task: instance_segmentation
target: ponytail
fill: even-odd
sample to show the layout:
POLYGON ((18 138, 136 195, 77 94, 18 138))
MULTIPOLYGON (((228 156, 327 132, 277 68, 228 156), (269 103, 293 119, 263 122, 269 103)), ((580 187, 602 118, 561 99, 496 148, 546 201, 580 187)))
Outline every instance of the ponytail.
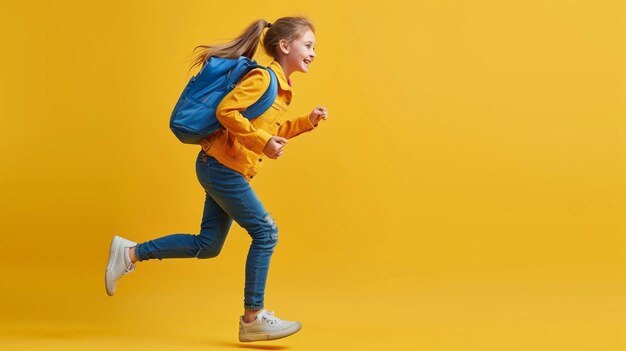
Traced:
POLYGON ((190 70, 197 66, 202 67, 210 56, 214 56, 222 58, 236 58, 241 56, 245 56, 252 59, 257 49, 264 28, 270 26, 269 22, 261 19, 252 23, 235 39, 227 43, 219 45, 200 45, 194 48, 194 53, 200 48, 201 50, 196 55, 190 70))
POLYGON ((269 28, 263 39, 263 46, 267 54, 277 59, 279 56, 279 42, 283 39, 291 41, 301 35, 307 30, 315 31, 313 24, 310 20, 305 17, 283 17, 270 24, 270 23, 264 20, 258 20, 252 23, 235 39, 225 44, 217 45, 201 45, 196 47, 193 52, 195 53, 197 49, 201 49, 195 58, 189 70, 197 66, 203 67, 209 57, 213 56, 223 58, 237 58, 241 56, 245 56, 252 59, 255 54, 265 27, 269 28))

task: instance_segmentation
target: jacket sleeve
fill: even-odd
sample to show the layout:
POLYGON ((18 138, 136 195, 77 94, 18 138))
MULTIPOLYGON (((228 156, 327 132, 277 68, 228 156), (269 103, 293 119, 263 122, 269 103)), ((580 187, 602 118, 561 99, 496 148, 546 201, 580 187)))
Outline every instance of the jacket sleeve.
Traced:
POLYGON ((289 139, 299 135, 303 133, 314 129, 315 127, 311 122, 308 114, 303 116, 288 120, 280 125, 277 135, 289 139))
POLYGON ((255 128, 250 121, 241 114, 241 112, 256 102, 262 96, 269 86, 270 82, 270 77, 268 72, 262 69, 258 68, 250 71, 243 77, 238 85, 222 99, 216 110, 216 116, 220 123, 241 142, 243 146, 258 154, 262 153, 264 147, 272 136, 270 133, 262 129, 255 128))

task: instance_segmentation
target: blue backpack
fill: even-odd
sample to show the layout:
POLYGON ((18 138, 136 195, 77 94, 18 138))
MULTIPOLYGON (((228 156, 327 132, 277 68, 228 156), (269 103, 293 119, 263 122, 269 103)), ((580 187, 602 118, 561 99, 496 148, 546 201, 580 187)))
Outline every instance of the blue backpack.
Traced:
POLYGON ((251 119, 257 117, 270 108, 277 95, 278 84, 276 74, 270 69, 260 65, 244 56, 234 59, 210 57, 197 75, 192 77, 186 86, 174 108, 170 120, 170 129, 181 142, 189 144, 200 144, 201 140, 215 132, 221 125, 216 116, 216 109, 222 99, 235 88, 240 79, 253 68, 263 68, 269 71, 271 79, 269 87, 259 100, 240 113, 245 117, 251 119))

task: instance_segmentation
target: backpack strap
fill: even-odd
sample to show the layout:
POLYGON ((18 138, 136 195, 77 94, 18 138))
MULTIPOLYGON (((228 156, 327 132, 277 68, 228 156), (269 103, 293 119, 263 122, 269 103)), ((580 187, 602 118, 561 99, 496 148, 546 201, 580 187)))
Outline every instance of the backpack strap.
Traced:
POLYGON ((265 69, 269 72, 270 76, 270 84, 268 88, 262 96, 252 105, 242 112, 243 116, 249 119, 251 119, 259 116, 269 109, 272 105, 277 96, 278 88, 278 81, 276 76, 272 69, 262 66, 258 67, 265 69))

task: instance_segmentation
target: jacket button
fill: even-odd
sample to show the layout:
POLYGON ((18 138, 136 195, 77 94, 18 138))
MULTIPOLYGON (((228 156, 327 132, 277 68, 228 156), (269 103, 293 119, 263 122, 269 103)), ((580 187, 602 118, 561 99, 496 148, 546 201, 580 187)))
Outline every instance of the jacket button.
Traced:
POLYGON ((261 158, 259 158, 258 161, 261 162, 264 160, 261 158))

